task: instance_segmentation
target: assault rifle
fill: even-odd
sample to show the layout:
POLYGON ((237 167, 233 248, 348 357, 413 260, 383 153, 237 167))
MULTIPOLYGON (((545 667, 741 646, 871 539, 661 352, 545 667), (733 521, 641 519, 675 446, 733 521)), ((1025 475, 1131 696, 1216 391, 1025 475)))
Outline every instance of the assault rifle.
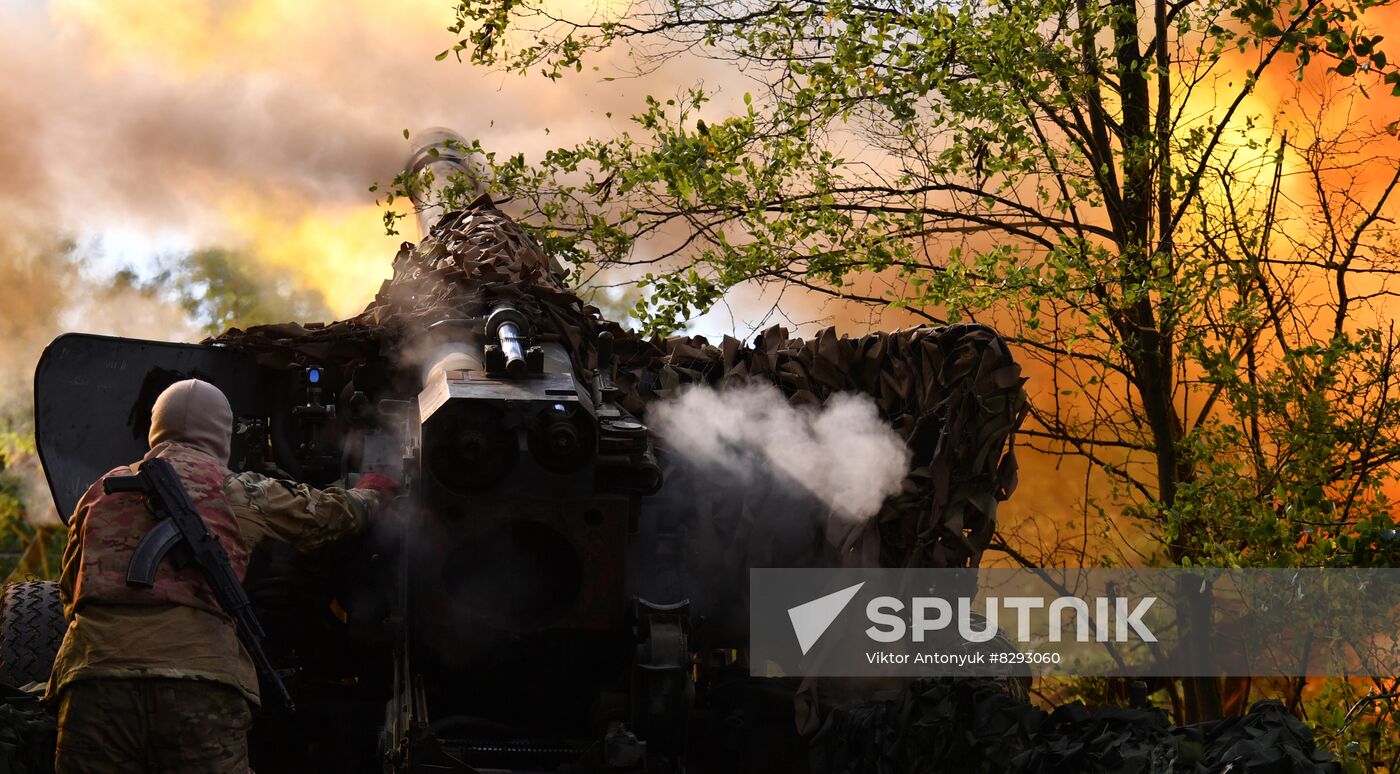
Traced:
POLYGON ((107 494, 136 492, 146 495, 152 504, 157 525, 141 539, 128 566, 127 586, 152 588, 160 564, 168 553, 176 551, 171 560, 178 569, 194 564, 200 569, 225 613, 234 621, 239 639, 264 679, 275 688, 287 710, 294 711, 294 703, 280 675, 271 663, 261 645, 265 633, 253 610, 251 601, 231 565, 227 554, 216 536, 212 534, 191 501, 177 474, 166 460, 155 458, 142 463, 138 473, 130 476, 116 476, 105 478, 103 488, 107 494))

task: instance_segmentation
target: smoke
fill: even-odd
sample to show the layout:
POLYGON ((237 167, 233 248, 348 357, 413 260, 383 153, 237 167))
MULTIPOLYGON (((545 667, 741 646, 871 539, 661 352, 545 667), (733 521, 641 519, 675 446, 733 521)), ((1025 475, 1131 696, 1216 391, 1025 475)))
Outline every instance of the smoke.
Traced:
POLYGON ((86 266, 84 247, 50 233, 16 225, 0 230, 0 341, 0 396, 0 463, 8 480, 14 482, 29 521, 36 524, 57 524, 57 517, 32 444, 32 388, 34 368, 45 346, 63 331, 77 329, 100 334, 175 339, 194 337, 195 328, 181 310, 151 289, 134 284, 127 276, 105 277, 86 266))
POLYGON ((371 184, 389 185, 412 151, 402 132, 442 125, 532 157, 563 141, 613 131, 613 118, 635 112, 642 93, 674 89, 664 73, 643 82, 599 85, 583 74, 566 85, 481 71, 433 56, 451 45, 452 3, 439 0, 358 0, 309 2, 184 0, 55 0, 31 7, 0 4, 0 115, 0 227, 19 217, 84 238, 118 227, 143 235, 170 232, 191 248, 218 247, 246 253, 261 271, 284 278, 301 291, 318 291, 335 317, 346 317, 365 307, 386 277, 400 238, 386 236, 371 184))
POLYGON ((729 481, 744 488, 761 478, 789 481, 810 493, 840 518, 859 522, 876 515, 885 498, 897 492, 908 471, 911 455, 903 440, 880 417, 872 400, 862 394, 842 393, 832 396, 821 409, 791 406, 777 389, 767 385, 744 385, 718 391, 707 387, 690 388, 676 399, 655 404, 647 414, 654 429, 664 438, 669 451, 701 469, 708 469, 717 482, 729 481))
POLYGON ((903 440, 881 419, 873 402, 862 393, 841 393, 830 397, 824 407, 790 405, 782 393, 768 384, 740 384, 716 390, 702 385, 649 405, 645 421, 658 437, 658 454, 665 473, 665 485, 657 495, 643 499, 636 542, 647 550, 630 554, 628 576, 634 595, 654 601, 690 600, 693 614, 706 623, 695 636, 708 647, 734 647, 748 632, 748 570, 757 567, 857 566, 872 560, 863 548, 852 553, 849 538, 859 536, 862 547, 878 536, 874 518, 886 497, 898 491, 909 470, 911 455, 903 440))

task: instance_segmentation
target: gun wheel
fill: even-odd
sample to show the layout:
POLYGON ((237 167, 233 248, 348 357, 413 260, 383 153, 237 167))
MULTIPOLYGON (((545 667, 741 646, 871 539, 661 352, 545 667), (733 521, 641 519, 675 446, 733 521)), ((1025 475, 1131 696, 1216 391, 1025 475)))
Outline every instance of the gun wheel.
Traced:
POLYGON ((35 581, 6 585, 0 603, 0 682, 16 687, 47 682, 59 647, 67 628, 57 582, 35 581))

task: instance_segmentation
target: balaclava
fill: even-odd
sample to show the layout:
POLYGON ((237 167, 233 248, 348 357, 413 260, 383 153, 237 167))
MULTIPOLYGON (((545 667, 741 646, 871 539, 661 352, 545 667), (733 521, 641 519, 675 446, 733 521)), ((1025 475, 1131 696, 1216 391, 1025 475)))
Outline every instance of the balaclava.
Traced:
POLYGON ((162 392, 154 404, 148 442, 151 447, 166 442, 176 442, 198 449, 226 465, 229 461, 233 419, 230 405, 225 395, 215 385, 196 379, 190 379, 175 383, 162 392))

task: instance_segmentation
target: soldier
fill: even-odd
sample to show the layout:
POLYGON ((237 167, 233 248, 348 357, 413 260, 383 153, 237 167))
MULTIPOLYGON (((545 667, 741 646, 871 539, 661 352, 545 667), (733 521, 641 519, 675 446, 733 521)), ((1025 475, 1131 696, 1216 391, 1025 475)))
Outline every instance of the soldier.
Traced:
MULTIPOLYGON (((60 592, 69 626, 53 667, 47 695, 59 705, 56 769, 59 773, 124 771, 177 772, 248 772, 247 736, 259 695, 256 669, 198 567, 177 570, 167 561, 161 564, 153 589, 133 588, 125 584, 127 567, 138 541, 155 523, 141 494, 104 494, 101 479, 86 491, 69 522, 69 541, 63 558, 60 592)), ((361 530, 398 486, 389 476, 365 474, 355 489, 318 489, 249 472, 233 474, 228 467, 233 416, 227 398, 212 384, 192 379, 173 384, 159 396, 153 407, 147 460, 158 457, 170 462, 207 527, 220 541, 241 580, 252 548, 265 539, 278 539, 305 551, 361 530)), ((129 475, 142 463, 138 462, 103 476, 129 475)))

